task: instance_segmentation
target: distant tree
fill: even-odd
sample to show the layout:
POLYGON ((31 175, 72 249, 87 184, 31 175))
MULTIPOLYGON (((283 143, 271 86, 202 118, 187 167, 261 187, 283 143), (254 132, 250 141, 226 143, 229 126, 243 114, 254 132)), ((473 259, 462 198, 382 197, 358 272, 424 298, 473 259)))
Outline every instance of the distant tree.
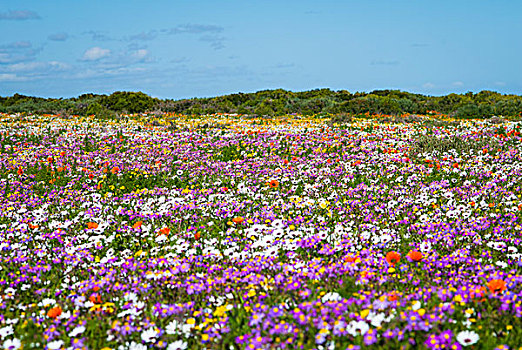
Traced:
POLYGON ((111 110, 119 112, 140 113, 150 110, 154 106, 156 102, 153 98, 141 92, 116 92, 108 96, 105 96, 101 99, 100 103, 107 108, 111 110))

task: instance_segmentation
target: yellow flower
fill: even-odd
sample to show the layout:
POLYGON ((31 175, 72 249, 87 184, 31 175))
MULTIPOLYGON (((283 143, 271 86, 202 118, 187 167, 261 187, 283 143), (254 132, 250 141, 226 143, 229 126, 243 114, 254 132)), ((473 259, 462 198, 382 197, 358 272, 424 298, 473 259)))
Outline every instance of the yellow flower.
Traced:
POLYGON ((369 314, 370 310, 368 309, 364 309, 366 310, 362 310, 360 314, 360 315, 362 318, 366 318, 369 314))

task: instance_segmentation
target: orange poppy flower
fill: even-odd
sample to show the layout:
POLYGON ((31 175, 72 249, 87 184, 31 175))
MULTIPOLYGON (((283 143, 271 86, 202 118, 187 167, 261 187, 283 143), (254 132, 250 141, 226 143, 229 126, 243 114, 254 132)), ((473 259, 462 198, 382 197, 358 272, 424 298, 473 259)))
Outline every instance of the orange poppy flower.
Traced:
POLYGON ((66 152, 64 151, 63 150, 60 154, 62 157, 65 156, 66 152))
POLYGON ((38 225, 34 225, 30 223, 28 225, 30 229, 35 229, 39 227, 38 225))
POLYGON ((398 295, 396 294, 392 294, 387 297, 388 301, 396 301, 398 299, 398 295))
POLYGON ((393 252, 388 252, 386 255, 386 261, 393 266, 395 266, 396 263, 400 261, 400 259, 401 255, 399 253, 392 251, 393 252))
POLYGON ((408 256, 412 261, 417 262, 421 261, 423 259, 423 255, 422 253, 418 251, 410 250, 408 254, 408 256))
POLYGON ((237 224, 241 224, 244 220, 244 218, 240 217, 236 217, 232 219, 233 222, 237 224))
POLYGON ((18 172, 17 170, 18 175, 22 175, 23 173, 23 171, 21 167, 19 167, 18 172))
POLYGON ((487 287, 488 287, 491 293, 501 293, 505 290, 507 289, 505 281, 504 281, 501 279, 493 279, 487 283, 487 287))
POLYGON ((133 226, 134 229, 139 229, 141 226, 143 222, 144 221, 140 221, 136 222, 133 226))
POLYGON ((90 222, 88 223, 87 224, 87 228, 90 229, 97 229, 99 225, 97 225, 99 224, 94 222, 90 222))
POLYGON ((194 234, 194 238, 195 240, 199 240, 201 236, 200 232, 199 231, 194 234))
POLYGON ((62 310, 60 306, 57 306, 52 308, 47 312, 47 316, 54 319, 61 315, 62 314, 62 310))
POLYGON ((273 188, 277 188, 279 186, 279 182, 278 181, 274 179, 275 180, 271 180, 269 184, 270 187, 273 188))
POLYGON ((54 160, 52 157, 48 157, 47 159, 49 163, 53 163, 53 159, 54 160))
POLYGON ((357 257, 354 257, 350 255, 348 256, 347 256, 343 259, 347 262, 351 263, 356 261, 357 257))
POLYGON ((89 299, 92 303, 96 304, 100 304, 102 302, 101 299, 100 295, 96 294, 94 294, 90 296, 89 299))
POLYGON ((160 230, 158 235, 164 235, 168 236, 168 235, 170 232, 170 228, 166 227, 165 227, 160 230))
POLYGON ((114 166, 111 170, 111 173, 114 174, 118 173, 119 169, 119 168, 115 166, 115 168, 114 166))

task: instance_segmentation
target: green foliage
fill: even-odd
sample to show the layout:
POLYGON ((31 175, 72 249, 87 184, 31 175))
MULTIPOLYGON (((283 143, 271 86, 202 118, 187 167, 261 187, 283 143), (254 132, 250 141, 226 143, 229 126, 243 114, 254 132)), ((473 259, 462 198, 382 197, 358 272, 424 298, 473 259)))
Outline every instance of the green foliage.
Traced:
POLYGON ((9 113, 62 113, 82 115, 94 114, 102 118, 112 118, 118 113, 139 113, 155 111, 193 115, 213 114, 218 112, 265 116, 284 115, 294 113, 308 115, 324 113, 358 115, 367 113, 372 114, 400 115, 405 114, 424 114, 428 111, 432 110, 460 118, 485 118, 495 115, 509 117, 521 117, 522 109, 522 96, 514 95, 505 95, 490 91, 482 91, 478 93, 453 94, 435 97, 394 90, 376 90, 369 93, 361 92, 351 93, 345 90, 334 91, 329 89, 317 89, 308 91, 294 92, 281 89, 259 91, 254 93, 239 93, 209 98, 198 98, 179 100, 158 100, 140 92, 116 92, 110 95, 84 94, 76 98, 64 99, 47 99, 16 94, 10 97, 0 97, 0 112, 9 113))
POLYGON ((155 99, 141 92, 116 92, 108 96, 103 96, 100 101, 100 104, 109 109, 117 112, 140 113, 145 112, 149 110, 153 107, 155 103, 155 99))

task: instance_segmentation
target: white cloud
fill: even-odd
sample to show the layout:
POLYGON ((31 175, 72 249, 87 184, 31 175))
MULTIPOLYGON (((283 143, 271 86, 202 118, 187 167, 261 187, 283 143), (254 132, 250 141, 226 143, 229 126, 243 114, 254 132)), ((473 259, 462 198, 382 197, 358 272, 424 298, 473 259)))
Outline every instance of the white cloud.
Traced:
POLYGON ((426 83, 422 85, 423 88, 427 88, 430 89, 435 87, 435 85, 433 83, 429 82, 426 83))
POLYGON ((36 12, 27 10, 12 10, 8 12, 4 12, 0 13, 0 20, 23 20, 36 19, 40 19, 40 17, 36 12))
POLYGON ((23 81, 27 80, 26 78, 15 75, 17 74, 5 73, 0 73, 0 82, 10 82, 23 81))
POLYGON ((461 87, 465 84, 464 83, 460 81, 455 81, 457 82, 453 82, 452 85, 456 87, 461 87))
POLYGON ((111 50, 98 47, 94 47, 85 51, 82 58, 83 61, 96 61, 101 59, 110 55, 111 51, 111 50))
POLYGON ((25 62, 8 65, 6 68, 7 71, 14 72, 27 72, 40 73, 44 71, 61 71, 65 70, 70 69, 70 65, 62 62, 54 61, 48 62, 25 62))
POLYGON ((148 55, 149 54, 148 50, 144 49, 140 49, 135 51, 131 54, 131 57, 136 60, 141 61, 145 59, 148 55))

